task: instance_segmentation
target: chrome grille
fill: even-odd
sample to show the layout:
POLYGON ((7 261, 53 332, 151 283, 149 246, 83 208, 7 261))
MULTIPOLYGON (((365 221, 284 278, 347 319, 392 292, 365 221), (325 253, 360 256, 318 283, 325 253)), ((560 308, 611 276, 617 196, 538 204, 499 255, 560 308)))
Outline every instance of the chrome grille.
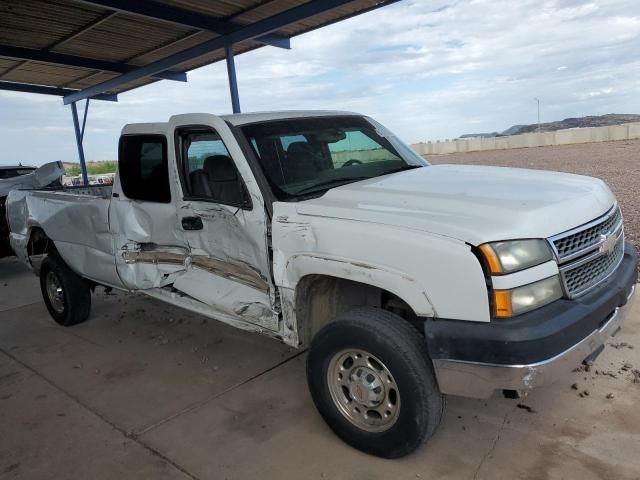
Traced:
POLYGON ((578 296, 596 285, 609 276, 611 272, 615 270, 620 263, 624 254, 624 237, 621 235, 612 253, 608 255, 599 255, 588 261, 577 266, 573 266, 562 271, 562 277, 568 293, 572 297, 578 296))
POLYGON ((574 298, 585 293, 608 277, 620 264, 624 255, 624 236, 622 215, 618 206, 614 206, 607 214, 587 224, 554 237, 549 240, 555 251, 566 295, 570 298, 574 298))
POLYGON ((574 233, 569 232, 569 234, 560 238, 556 238, 553 242, 559 260, 563 261, 581 254, 586 250, 599 244, 601 235, 609 233, 615 230, 617 226, 621 223, 622 217, 620 209, 616 206, 602 218, 595 221, 589 224, 582 229, 574 233))

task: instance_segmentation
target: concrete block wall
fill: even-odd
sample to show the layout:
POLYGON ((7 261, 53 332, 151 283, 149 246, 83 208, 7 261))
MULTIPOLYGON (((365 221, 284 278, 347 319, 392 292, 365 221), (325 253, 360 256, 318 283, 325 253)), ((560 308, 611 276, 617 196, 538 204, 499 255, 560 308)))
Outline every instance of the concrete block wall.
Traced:
POLYGON ((628 140, 628 125, 616 125, 608 127, 609 140, 611 141, 628 140))
POLYGON ((412 148, 422 155, 432 155, 478 151, 486 151, 502 149, 525 148, 542 146, 563 145, 583 143, 640 139, 640 123, 629 123, 619 125, 568 129, 551 132, 536 132, 502 137, 457 139, 414 144, 412 148))

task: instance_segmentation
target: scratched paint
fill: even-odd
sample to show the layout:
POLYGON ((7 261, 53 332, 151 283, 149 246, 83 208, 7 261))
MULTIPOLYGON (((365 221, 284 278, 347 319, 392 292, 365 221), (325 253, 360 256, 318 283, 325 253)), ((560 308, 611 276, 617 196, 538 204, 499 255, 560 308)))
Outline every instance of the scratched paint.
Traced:
MULTIPOLYGON (((273 242, 274 279, 278 288, 295 290, 301 279, 308 275, 326 275, 375 286, 393 293, 406 302, 419 316, 484 321, 489 321, 489 309, 483 273, 477 260, 470 252, 469 244, 411 228, 403 229, 389 225, 338 218, 322 214, 319 206, 323 204, 324 196, 313 200, 316 207, 313 214, 299 214, 299 204, 280 202, 274 203, 273 242)), ((284 324, 295 324, 299 329, 304 319, 288 319, 286 315, 295 315, 295 309, 284 309, 284 324)))

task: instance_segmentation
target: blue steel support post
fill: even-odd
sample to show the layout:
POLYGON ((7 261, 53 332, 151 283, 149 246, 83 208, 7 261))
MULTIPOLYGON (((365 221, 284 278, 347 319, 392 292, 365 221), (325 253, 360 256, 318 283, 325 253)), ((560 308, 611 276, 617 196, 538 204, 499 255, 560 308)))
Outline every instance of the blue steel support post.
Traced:
POLYGON ((232 45, 225 45, 225 52, 228 75, 229 85, 232 105, 233 113, 240 113, 240 103, 235 66, 234 55, 232 45))
POLYGON ((87 118, 88 110, 89 106, 90 98, 87 98, 85 102, 85 106, 82 124, 81 131, 81 140, 83 143, 84 137, 85 129, 87 118))
POLYGON ((89 184, 88 179, 85 160, 82 137, 82 133, 80 127, 77 110, 75 101, 71 103, 71 108, 74 126, 79 158, 82 174, 84 184, 87 185, 89 184))

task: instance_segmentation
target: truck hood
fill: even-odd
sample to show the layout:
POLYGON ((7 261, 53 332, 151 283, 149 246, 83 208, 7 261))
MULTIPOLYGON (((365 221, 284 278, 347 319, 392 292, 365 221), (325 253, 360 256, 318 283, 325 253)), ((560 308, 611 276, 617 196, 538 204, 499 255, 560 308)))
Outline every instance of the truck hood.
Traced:
POLYGON ((512 168, 454 165, 439 165, 421 168, 361 181, 331 189, 321 197, 300 202, 296 206, 299 214, 382 224, 418 230, 453 238, 476 245, 491 241, 525 238, 546 238, 588 222, 608 211, 615 202, 615 198, 605 183, 598 179, 571 174, 512 168))

